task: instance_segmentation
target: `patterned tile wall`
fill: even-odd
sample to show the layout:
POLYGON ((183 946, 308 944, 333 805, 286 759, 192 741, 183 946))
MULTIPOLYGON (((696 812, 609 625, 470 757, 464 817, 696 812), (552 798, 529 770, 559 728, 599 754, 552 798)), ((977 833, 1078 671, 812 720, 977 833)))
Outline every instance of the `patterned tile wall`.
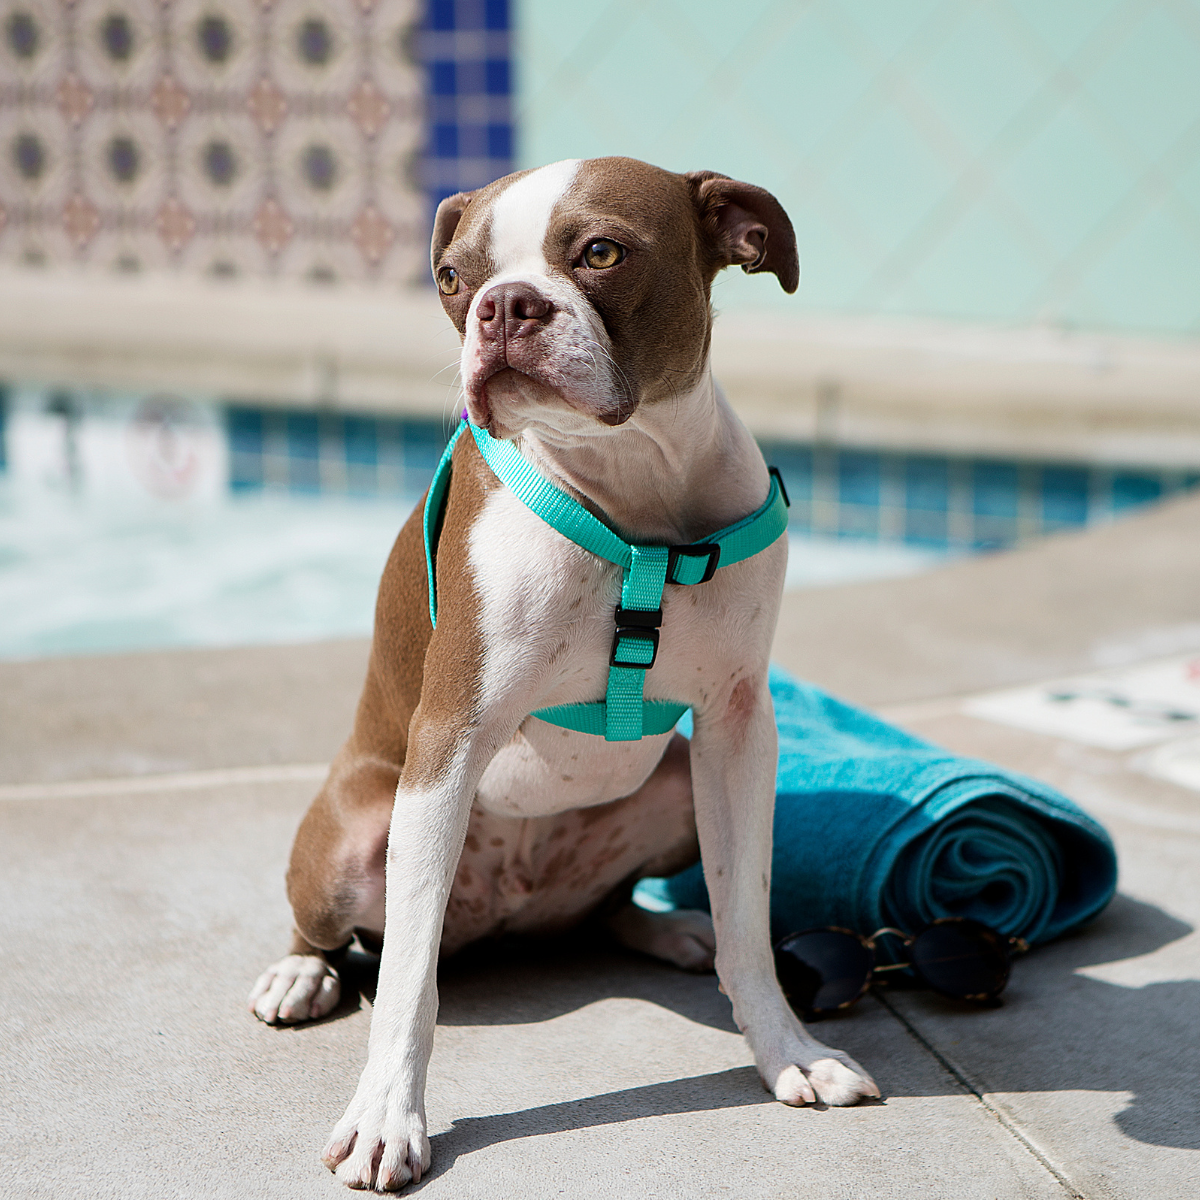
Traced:
POLYGON ((268 275, 310 280, 365 279, 405 282, 424 277, 428 212, 419 170, 424 138, 424 75, 416 32, 424 5, 415 0, 0 0, 0 264, 74 263, 103 270, 178 269, 217 276, 268 275))
POLYGON ((798 298, 732 272, 717 291, 720 305, 889 314, 1200 334, 1200 0, 738 0, 524 0, 517 13, 519 165, 530 166, 566 157, 629 153, 677 171, 709 167, 766 186, 779 196, 797 224, 805 277, 798 298))

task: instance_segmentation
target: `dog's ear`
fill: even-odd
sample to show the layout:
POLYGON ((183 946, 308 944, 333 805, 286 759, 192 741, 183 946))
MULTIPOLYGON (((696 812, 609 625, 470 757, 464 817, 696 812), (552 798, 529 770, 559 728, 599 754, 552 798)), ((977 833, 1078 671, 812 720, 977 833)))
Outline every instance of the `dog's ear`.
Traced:
POLYGON ((794 293, 798 287, 800 270, 796 240, 790 219, 775 197, 765 190, 711 171, 696 171, 684 175, 700 217, 701 226, 722 266, 739 264, 746 273, 774 272, 786 293, 794 293))
POLYGON ((442 253, 453 238, 456 229, 463 214, 476 192, 471 191, 454 194, 441 201, 436 211, 431 242, 431 263, 435 272, 442 253))

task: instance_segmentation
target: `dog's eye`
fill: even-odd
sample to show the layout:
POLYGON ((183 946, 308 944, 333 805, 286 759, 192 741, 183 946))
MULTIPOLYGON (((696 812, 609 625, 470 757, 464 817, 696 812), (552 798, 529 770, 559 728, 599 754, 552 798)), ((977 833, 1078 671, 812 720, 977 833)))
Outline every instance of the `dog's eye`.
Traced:
POLYGON ((625 256, 625 248, 608 238, 601 238, 593 241, 586 246, 582 254, 583 263, 590 269, 604 269, 612 267, 621 262, 625 256))
POLYGON ((452 267, 442 267, 437 274, 437 281, 440 291, 446 295, 454 295, 459 291, 460 283, 458 274, 452 267))

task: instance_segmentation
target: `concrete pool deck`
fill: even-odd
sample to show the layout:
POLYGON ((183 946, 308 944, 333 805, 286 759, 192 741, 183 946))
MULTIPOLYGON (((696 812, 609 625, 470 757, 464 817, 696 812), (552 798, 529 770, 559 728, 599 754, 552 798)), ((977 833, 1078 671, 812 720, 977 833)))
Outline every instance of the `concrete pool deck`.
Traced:
MULTIPOLYGON (((789 594, 775 651, 784 666, 957 751, 989 758, 1055 784, 1107 823, 1121 853, 1121 895, 1093 926, 1018 962, 1003 1008, 971 1012, 920 992, 891 992, 817 1028, 873 1070, 887 1101, 848 1110, 789 1109, 767 1100, 713 977, 694 977, 575 938, 550 948, 486 949, 447 964, 428 1094, 435 1167, 417 1192, 426 1197, 979 1197, 1191 1197, 1200 1187, 1200 794, 1138 774, 1131 757, 985 722, 960 711, 964 693, 1200 648, 1200 500, 1190 498, 1112 526, 911 578, 789 594)), ((0 663, 0 1028, 0 1074, 11 1149, 0 1192, 15 1197, 335 1197, 341 1192, 317 1159, 326 1134, 350 1097, 366 1052, 370 980, 329 1020, 308 1028, 271 1030, 247 1014, 243 999, 258 972, 286 946, 289 918, 281 881, 291 835, 319 774, 348 728, 365 662, 365 642, 0 663)))

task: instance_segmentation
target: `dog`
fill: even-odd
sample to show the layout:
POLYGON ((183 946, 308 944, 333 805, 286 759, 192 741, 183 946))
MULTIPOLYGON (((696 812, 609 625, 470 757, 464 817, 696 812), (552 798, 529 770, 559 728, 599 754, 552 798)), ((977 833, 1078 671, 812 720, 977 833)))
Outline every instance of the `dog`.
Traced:
POLYGON ((437 1010, 437 958, 487 935, 561 931, 600 911, 620 942, 693 971, 714 967, 767 1088, 783 1103, 847 1105, 880 1094, 871 1077, 846 1055, 813 1039, 785 1001, 775 976, 767 922, 777 737, 766 675, 786 567, 787 537, 777 536, 760 552, 679 582, 659 569, 660 610, 628 605, 621 568, 548 525, 483 459, 487 448, 514 451, 536 485, 547 480, 591 519, 638 547, 679 547, 686 558, 715 533, 763 509, 775 489, 758 448, 710 377, 711 284, 722 267, 773 273, 787 293, 798 287, 799 263, 791 221, 770 192, 709 171, 676 174, 632 159, 610 158, 549 164, 443 200, 436 213, 430 258, 443 306, 462 338, 461 377, 470 434, 453 443, 444 509, 429 519, 420 507, 400 531, 381 579, 369 667, 353 730, 296 834, 286 883, 297 926, 292 953, 263 972, 249 1000, 254 1014, 272 1024, 323 1017, 339 1002, 338 956, 354 937, 381 956, 366 1069, 322 1156, 348 1186, 395 1191, 430 1168, 423 1094, 437 1010), (691 742, 668 727, 642 736, 578 731, 546 717, 568 706, 600 707, 624 647, 645 652, 654 666, 637 674, 649 709, 665 700, 694 712, 691 742), (633 880, 677 871, 702 857, 712 913, 648 913, 628 902, 633 880))

